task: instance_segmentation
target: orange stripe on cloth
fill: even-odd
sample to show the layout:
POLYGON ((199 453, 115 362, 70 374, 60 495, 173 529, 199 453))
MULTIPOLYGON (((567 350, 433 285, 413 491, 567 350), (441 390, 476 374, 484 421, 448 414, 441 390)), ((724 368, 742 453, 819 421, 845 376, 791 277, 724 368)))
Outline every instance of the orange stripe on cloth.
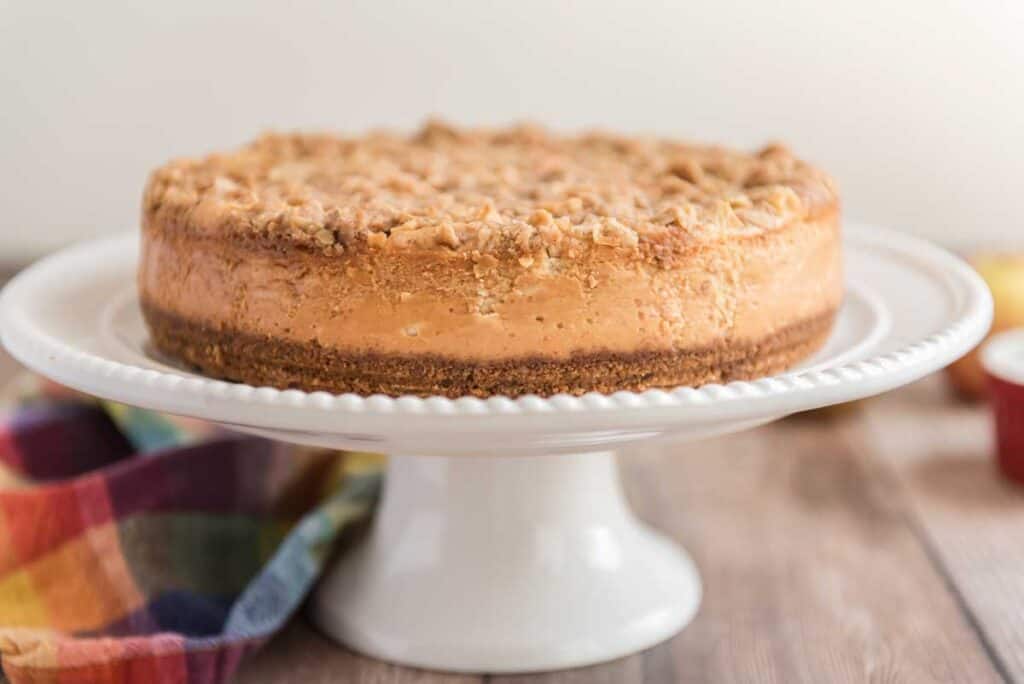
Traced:
POLYGON ((41 630, 37 631, 23 630, 21 634, 0 634, 0 648, 4 655, 4 672, 12 684, 38 684, 43 681, 57 684, 120 684, 142 682, 149 684, 184 683, 188 680, 187 662, 181 637, 171 634, 162 634, 141 638, 121 638, 69 639, 41 630), (21 643, 18 650, 12 650, 9 645, 15 640, 21 643))

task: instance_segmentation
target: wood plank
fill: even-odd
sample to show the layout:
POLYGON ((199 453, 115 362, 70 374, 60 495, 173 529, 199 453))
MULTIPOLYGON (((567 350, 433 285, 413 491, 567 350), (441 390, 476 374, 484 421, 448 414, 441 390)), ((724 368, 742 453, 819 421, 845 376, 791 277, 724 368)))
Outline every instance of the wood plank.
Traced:
POLYGON ((1024 681, 1024 620, 1020 617, 1024 599, 1024 489, 1005 481, 994 467, 992 431, 989 414, 984 406, 968 406, 951 400, 941 380, 935 376, 902 392, 872 401, 857 422, 845 427, 843 437, 849 442, 863 440, 872 455, 890 465, 904 491, 915 523, 972 616, 995 662, 1009 680, 1024 681))
POLYGON ((491 684, 639 684, 645 681, 645 654, 638 654, 604 664, 561 671, 521 675, 492 675, 486 680, 491 684))
POLYGON ((483 681, 481 677, 438 673, 390 665, 358 654, 338 646, 315 631, 302 617, 295 620, 259 653, 243 665, 235 680, 240 684, 279 684, 283 682, 293 682, 305 684, 336 684, 340 682, 355 684, 475 684, 483 681))
POLYGON ((836 419, 803 418, 732 436, 624 460, 627 486, 638 511, 689 549, 699 564, 705 581, 705 600, 697 620, 670 644, 670 661, 658 681, 729 682, 916 682, 949 681, 991 682, 1000 680, 975 632, 916 534, 895 480, 879 463, 837 437, 836 419))

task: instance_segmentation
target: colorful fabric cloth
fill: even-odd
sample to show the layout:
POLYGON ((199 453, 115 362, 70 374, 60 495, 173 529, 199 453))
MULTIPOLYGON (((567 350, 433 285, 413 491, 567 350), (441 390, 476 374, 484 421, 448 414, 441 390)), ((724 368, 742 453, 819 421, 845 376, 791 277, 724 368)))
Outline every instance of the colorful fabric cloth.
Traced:
POLYGON ((12 683, 210 683, 227 681, 243 659, 276 632, 297 609, 320 572, 333 541, 345 529, 369 516, 380 485, 381 462, 379 456, 295 448, 256 438, 234 435, 142 410, 57 394, 52 389, 15 409, 0 428, 0 654, 4 672, 12 683))

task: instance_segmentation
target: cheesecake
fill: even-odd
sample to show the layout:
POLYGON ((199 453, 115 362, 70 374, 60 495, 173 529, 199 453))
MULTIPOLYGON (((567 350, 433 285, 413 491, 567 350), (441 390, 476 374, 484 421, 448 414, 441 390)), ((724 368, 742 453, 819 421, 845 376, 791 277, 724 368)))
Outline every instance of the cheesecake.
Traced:
POLYGON ((777 374, 805 360, 825 343, 843 296, 839 198, 832 178, 776 143, 750 153, 668 139, 596 132, 566 135, 527 125, 493 129, 466 129, 432 121, 412 134, 373 132, 361 135, 271 133, 233 151, 171 161, 153 172, 144 191, 138 289, 153 351, 208 376, 260 386, 340 393, 461 397, 575 394, 692 386, 777 374))

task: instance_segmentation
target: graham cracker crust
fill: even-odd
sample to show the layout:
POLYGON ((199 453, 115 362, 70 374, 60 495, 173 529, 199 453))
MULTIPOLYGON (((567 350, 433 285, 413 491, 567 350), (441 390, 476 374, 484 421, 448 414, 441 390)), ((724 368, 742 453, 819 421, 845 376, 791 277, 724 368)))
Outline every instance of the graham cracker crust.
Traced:
POLYGON ((579 354, 565 361, 538 357, 482 363, 473 363, 430 355, 347 354, 314 343, 300 344, 274 338, 212 328, 160 309, 143 300, 142 307, 155 349, 212 377, 254 385, 342 393, 461 397, 466 396, 584 394, 591 391, 610 393, 617 391, 690 386, 757 378, 782 372, 817 351, 828 338, 836 313, 834 309, 792 325, 756 343, 671 352, 643 351, 630 354, 610 353, 579 354))

